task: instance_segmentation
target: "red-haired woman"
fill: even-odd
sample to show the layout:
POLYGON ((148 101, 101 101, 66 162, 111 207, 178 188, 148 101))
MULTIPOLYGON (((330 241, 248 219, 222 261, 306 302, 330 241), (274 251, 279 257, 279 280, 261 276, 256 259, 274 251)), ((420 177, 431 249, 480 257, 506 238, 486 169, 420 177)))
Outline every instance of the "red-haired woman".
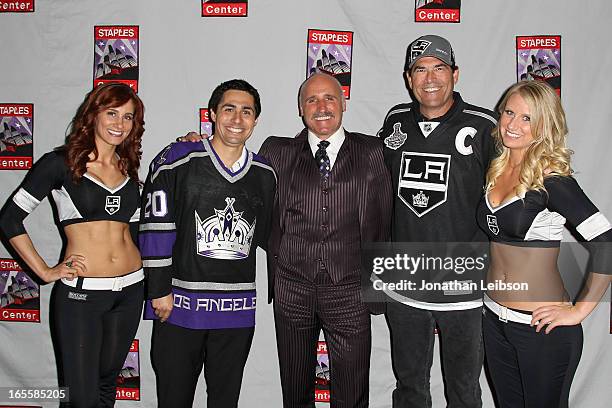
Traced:
POLYGON ((144 129, 144 106, 130 87, 120 84, 106 84, 98 87, 88 94, 76 113, 65 145, 44 155, 27 175, 22 185, 12 197, 0 219, 1 228, 20 257, 45 282, 57 282, 53 300, 64 382, 69 389, 71 405, 79 407, 105 407, 115 405, 115 381, 128 352, 139 323, 143 301, 143 273, 140 255, 129 230, 137 226, 140 205, 138 170, 141 154, 141 140, 144 129), (34 246, 23 225, 23 221, 49 193, 55 202, 67 241, 64 260, 54 266, 48 266, 34 246))

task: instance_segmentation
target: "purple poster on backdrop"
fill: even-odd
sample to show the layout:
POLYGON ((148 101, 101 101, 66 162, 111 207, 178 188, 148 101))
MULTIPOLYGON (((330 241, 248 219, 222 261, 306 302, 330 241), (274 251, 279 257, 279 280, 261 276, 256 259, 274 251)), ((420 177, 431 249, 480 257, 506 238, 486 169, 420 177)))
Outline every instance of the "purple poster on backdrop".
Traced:
POLYGON ((130 347, 128 354, 116 381, 117 386, 116 391, 116 400, 131 400, 140 401, 140 381, 139 358, 139 339, 134 339, 130 347))
POLYGON ((324 341, 319 341, 317 347, 317 365, 315 369, 315 402, 330 402, 330 372, 329 357, 326 342, 324 341))
POLYGON ((209 136, 212 136, 213 128, 213 124, 210 120, 208 108, 200 108, 199 113, 200 111, 200 134, 205 134, 209 136))
POLYGON ((547 83, 555 89, 558 95, 561 95, 561 37, 552 35, 538 35, 534 36, 516 36, 517 63, 517 80, 541 80, 547 83))
POLYGON ((11 259, 0 259, 0 321, 33 322, 40 323, 40 309, 39 286, 26 274, 15 260, 11 259))
POLYGON ((33 104, 22 104, 0 103, 0 170, 26 170, 32 168, 33 154, 33 104))
POLYGON ((138 90, 139 66, 138 56, 139 42, 139 26, 94 26, 94 87, 107 82, 117 82, 127 84, 137 92, 138 90))
POLYGON ((320 71, 325 72, 335 77, 341 84, 346 99, 350 99, 350 94, 352 62, 353 32, 347 31, 326 31, 314 29, 308 29, 307 54, 307 67, 306 76, 307 78, 315 72, 320 71))

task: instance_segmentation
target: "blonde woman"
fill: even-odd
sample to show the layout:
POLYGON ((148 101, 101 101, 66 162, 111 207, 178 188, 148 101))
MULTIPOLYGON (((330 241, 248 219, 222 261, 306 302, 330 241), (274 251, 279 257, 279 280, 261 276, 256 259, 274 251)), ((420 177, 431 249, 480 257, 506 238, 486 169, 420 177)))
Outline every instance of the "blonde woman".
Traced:
POLYGON ((583 337, 581 323, 593 309, 609 285, 609 271, 602 270, 589 273, 587 284, 575 304, 571 303, 557 266, 564 224, 568 223, 595 249, 595 241, 612 242, 612 226, 587 197, 571 175, 570 156, 572 152, 566 146, 567 127, 560 99, 552 88, 540 81, 523 81, 511 86, 499 104, 500 120, 493 134, 500 155, 492 162, 487 174, 486 193, 478 209, 478 222, 491 239, 491 262, 487 277, 488 284, 504 283, 525 284, 522 290, 490 290, 486 293, 483 325, 486 361, 500 407, 523 407, 554 408, 567 406, 570 385, 581 355, 583 337))

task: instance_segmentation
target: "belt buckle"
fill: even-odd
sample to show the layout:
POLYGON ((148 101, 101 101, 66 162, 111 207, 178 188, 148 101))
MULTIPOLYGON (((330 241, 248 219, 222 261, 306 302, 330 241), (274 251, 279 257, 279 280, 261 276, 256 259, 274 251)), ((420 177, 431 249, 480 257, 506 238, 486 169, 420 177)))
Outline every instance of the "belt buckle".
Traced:
POLYGON ((508 317, 507 319, 508 313, 508 308, 504 306, 501 306, 500 313, 498 316, 498 319, 503 322, 506 323, 508 322, 508 317))
POLYGON ((113 284, 112 291, 122 291, 124 278, 122 277, 118 277, 114 279, 113 284))

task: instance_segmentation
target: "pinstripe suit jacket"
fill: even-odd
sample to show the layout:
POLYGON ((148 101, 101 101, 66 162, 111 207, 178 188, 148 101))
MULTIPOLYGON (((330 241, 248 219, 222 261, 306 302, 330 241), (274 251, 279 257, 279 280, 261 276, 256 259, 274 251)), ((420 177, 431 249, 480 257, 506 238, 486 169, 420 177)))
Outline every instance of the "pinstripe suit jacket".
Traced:
MULTIPOLYGON (((360 238, 361 242, 385 241, 388 237, 392 208, 392 191, 390 175, 384 163, 382 144, 378 138, 350 132, 345 132, 346 153, 354 164, 357 191, 352 193, 346 200, 347 204, 358 205, 360 238), (356 195, 357 203, 353 201, 356 195)), ((259 152, 263 156, 270 162, 278 177, 277 193, 275 200, 272 229, 267 253, 268 259, 268 302, 274 297, 274 278, 279 255, 280 243, 283 238, 285 216, 292 187, 298 185, 293 183, 298 155, 306 149, 310 150, 307 138, 307 129, 303 129, 295 138, 291 138, 271 136, 265 140, 259 152)), ((291 254, 284 254, 283 258, 291 260, 291 254)), ((374 313, 382 310, 373 310, 374 313)))

